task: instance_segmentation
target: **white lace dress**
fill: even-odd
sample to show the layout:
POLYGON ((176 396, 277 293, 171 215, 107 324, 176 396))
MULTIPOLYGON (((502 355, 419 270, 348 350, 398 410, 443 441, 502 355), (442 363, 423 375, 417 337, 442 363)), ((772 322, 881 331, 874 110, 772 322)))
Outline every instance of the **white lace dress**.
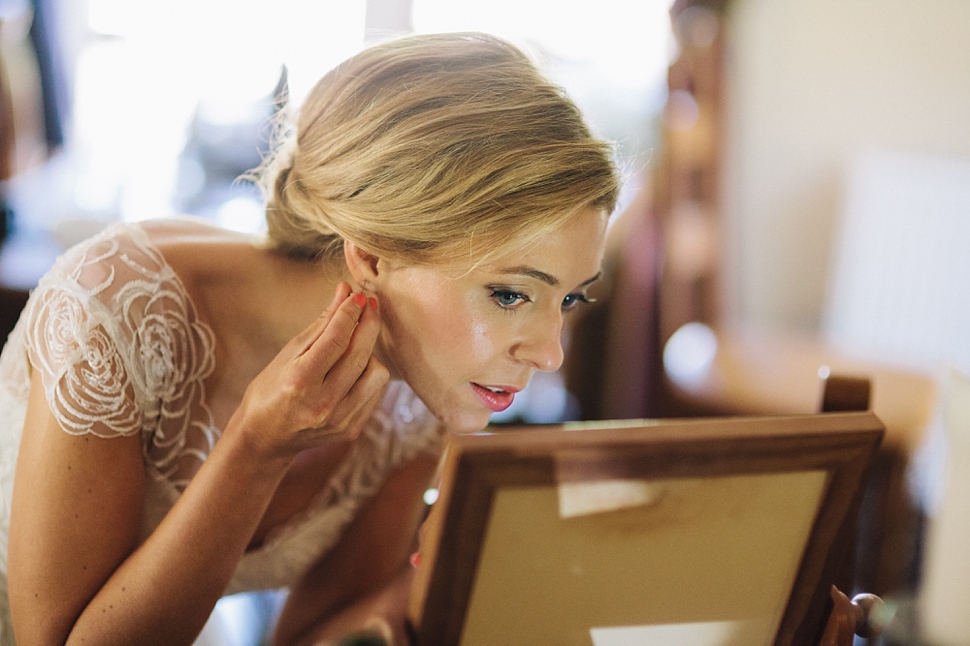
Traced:
MULTIPOLYGON (((10 505, 16 458, 24 422, 31 371, 40 371, 49 405, 66 433, 110 437, 139 434, 142 442, 147 496, 142 536, 147 537, 170 509, 220 436, 207 405, 203 379, 214 370, 214 337, 211 328, 200 319, 181 281, 152 242, 149 226, 118 224, 67 251, 40 282, 0 355, 0 646, 12 644, 7 597, 7 551, 10 505)), ((420 452, 439 454, 442 440, 438 423, 405 383, 392 381, 379 408, 326 487, 319 492, 305 511, 271 532, 261 547, 246 553, 225 593, 288 587, 309 565, 334 545, 363 502, 376 493, 390 470, 420 452)))

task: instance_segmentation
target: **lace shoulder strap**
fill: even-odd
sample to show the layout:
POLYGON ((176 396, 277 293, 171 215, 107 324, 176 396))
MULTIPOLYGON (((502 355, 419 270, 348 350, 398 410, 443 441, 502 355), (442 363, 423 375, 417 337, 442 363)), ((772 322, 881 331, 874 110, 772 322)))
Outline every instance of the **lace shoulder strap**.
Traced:
POLYGON ((175 410, 184 413, 190 401, 197 398, 202 379, 213 370, 212 331, 198 321, 184 287, 139 225, 118 224, 65 252, 35 289, 22 321, 25 346, 33 367, 41 372, 49 405, 66 432, 74 434, 92 433, 104 437, 133 434, 143 428, 147 420, 156 420, 175 410))

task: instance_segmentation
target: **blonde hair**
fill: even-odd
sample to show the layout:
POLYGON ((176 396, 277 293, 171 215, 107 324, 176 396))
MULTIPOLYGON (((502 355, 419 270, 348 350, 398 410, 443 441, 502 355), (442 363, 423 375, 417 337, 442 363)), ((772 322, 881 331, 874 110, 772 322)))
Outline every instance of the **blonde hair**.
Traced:
POLYGON ((412 36, 367 48, 333 69, 313 87, 299 112, 296 127, 255 174, 265 192, 268 243, 274 248, 296 258, 314 259, 336 252, 346 238, 373 255, 419 264, 458 263, 475 265, 538 241, 544 234, 563 225, 571 216, 591 206, 610 213, 617 202, 618 183, 610 146, 592 137, 578 109, 560 88, 547 81, 521 51, 501 39, 477 33, 412 36))

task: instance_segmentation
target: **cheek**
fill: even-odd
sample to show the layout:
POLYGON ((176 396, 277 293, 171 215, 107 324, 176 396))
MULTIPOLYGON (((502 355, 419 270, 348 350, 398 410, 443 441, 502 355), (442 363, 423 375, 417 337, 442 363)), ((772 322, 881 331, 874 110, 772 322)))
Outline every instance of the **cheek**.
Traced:
POLYGON ((463 355, 477 353, 483 339, 487 338, 487 326, 473 323, 462 307, 455 307, 455 299, 448 300, 439 296, 429 298, 430 291, 424 290, 424 298, 416 299, 409 294, 398 295, 395 299, 388 298, 388 305, 382 313, 386 332, 398 358, 411 364, 407 369, 410 374, 422 364, 431 364, 437 366, 443 362, 453 362, 463 355))
POLYGON ((444 315, 437 316, 434 320, 429 322, 432 333, 427 335, 431 342, 431 347, 439 348, 444 358, 455 365, 468 365, 488 358, 496 352, 496 336, 493 324, 482 315, 478 315, 469 308, 454 310, 444 315))
POLYGON ((491 362, 504 352, 503 343, 511 334, 509 329, 513 322, 509 315, 500 311, 482 295, 483 288, 477 284, 469 286, 463 283, 444 281, 415 270, 389 285, 379 297, 383 298, 381 314, 384 319, 384 347, 399 373, 408 378, 419 380, 429 379, 450 381, 482 376, 484 370, 492 371, 491 362))
POLYGON ((420 360, 441 376, 449 374, 462 379, 471 376, 481 376, 482 368, 501 352, 501 319, 496 321, 496 313, 461 298, 453 298, 448 308, 422 307, 420 312, 414 311, 415 318, 405 324, 410 328, 415 347, 420 355, 420 360))
POLYGON ((483 320, 476 320, 471 322, 469 332, 470 350, 473 355, 478 356, 486 356, 492 353, 495 343, 493 331, 493 327, 483 320))

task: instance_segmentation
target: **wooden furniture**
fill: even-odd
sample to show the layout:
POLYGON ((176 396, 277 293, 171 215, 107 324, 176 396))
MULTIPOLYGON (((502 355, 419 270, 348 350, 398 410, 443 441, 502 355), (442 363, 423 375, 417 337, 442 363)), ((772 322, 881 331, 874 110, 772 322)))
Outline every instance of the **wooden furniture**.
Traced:
POLYGON ((876 638, 882 635, 888 625, 890 611, 885 603, 878 596, 865 593, 856 595, 850 600, 844 593, 833 587, 831 591, 833 607, 817 646, 850 646, 855 643, 855 636, 866 638, 876 638))
POLYGON ((882 423, 869 412, 777 417, 660 421, 621 421, 513 428, 499 433, 454 437, 447 450, 439 499, 430 514, 409 613, 419 644, 611 644, 706 644, 814 644, 822 637, 832 586, 848 556, 862 485, 883 434, 882 423))
POLYGON ((871 383, 869 379, 861 377, 855 377, 838 374, 829 374, 823 377, 822 401, 819 412, 846 412, 871 410, 871 383))
POLYGON ((835 374, 866 377, 871 383, 871 409, 886 426, 886 435, 874 465, 872 478, 863 507, 867 519, 860 524, 860 548, 856 564, 856 587, 882 596, 912 589, 918 557, 921 514, 907 489, 907 471, 913 456, 922 443, 937 408, 938 384, 930 376, 846 356, 810 339, 766 333, 716 332, 716 350, 707 368, 693 380, 674 380, 668 373, 666 398, 671 415, 786 415, 820 410, 824 381, 819 375, 835 374))
POLYGON ((820 410, 824 375, 831 374, 866 377, 872 383, 871 408, 887 427, 884 445, 910 453, 920 445, 935 409, 938 394, 936 380, 927 375, 893 366, 847 356, 813 339, 795 335, 747 330, 715 330, 716 350, 705 369, 691 380, 678 380, 668 371, 665 394, 669 402, 668 413, 684 413, 686 408, 693 412, 721 415, 766 415, 812 413, 820 410))

